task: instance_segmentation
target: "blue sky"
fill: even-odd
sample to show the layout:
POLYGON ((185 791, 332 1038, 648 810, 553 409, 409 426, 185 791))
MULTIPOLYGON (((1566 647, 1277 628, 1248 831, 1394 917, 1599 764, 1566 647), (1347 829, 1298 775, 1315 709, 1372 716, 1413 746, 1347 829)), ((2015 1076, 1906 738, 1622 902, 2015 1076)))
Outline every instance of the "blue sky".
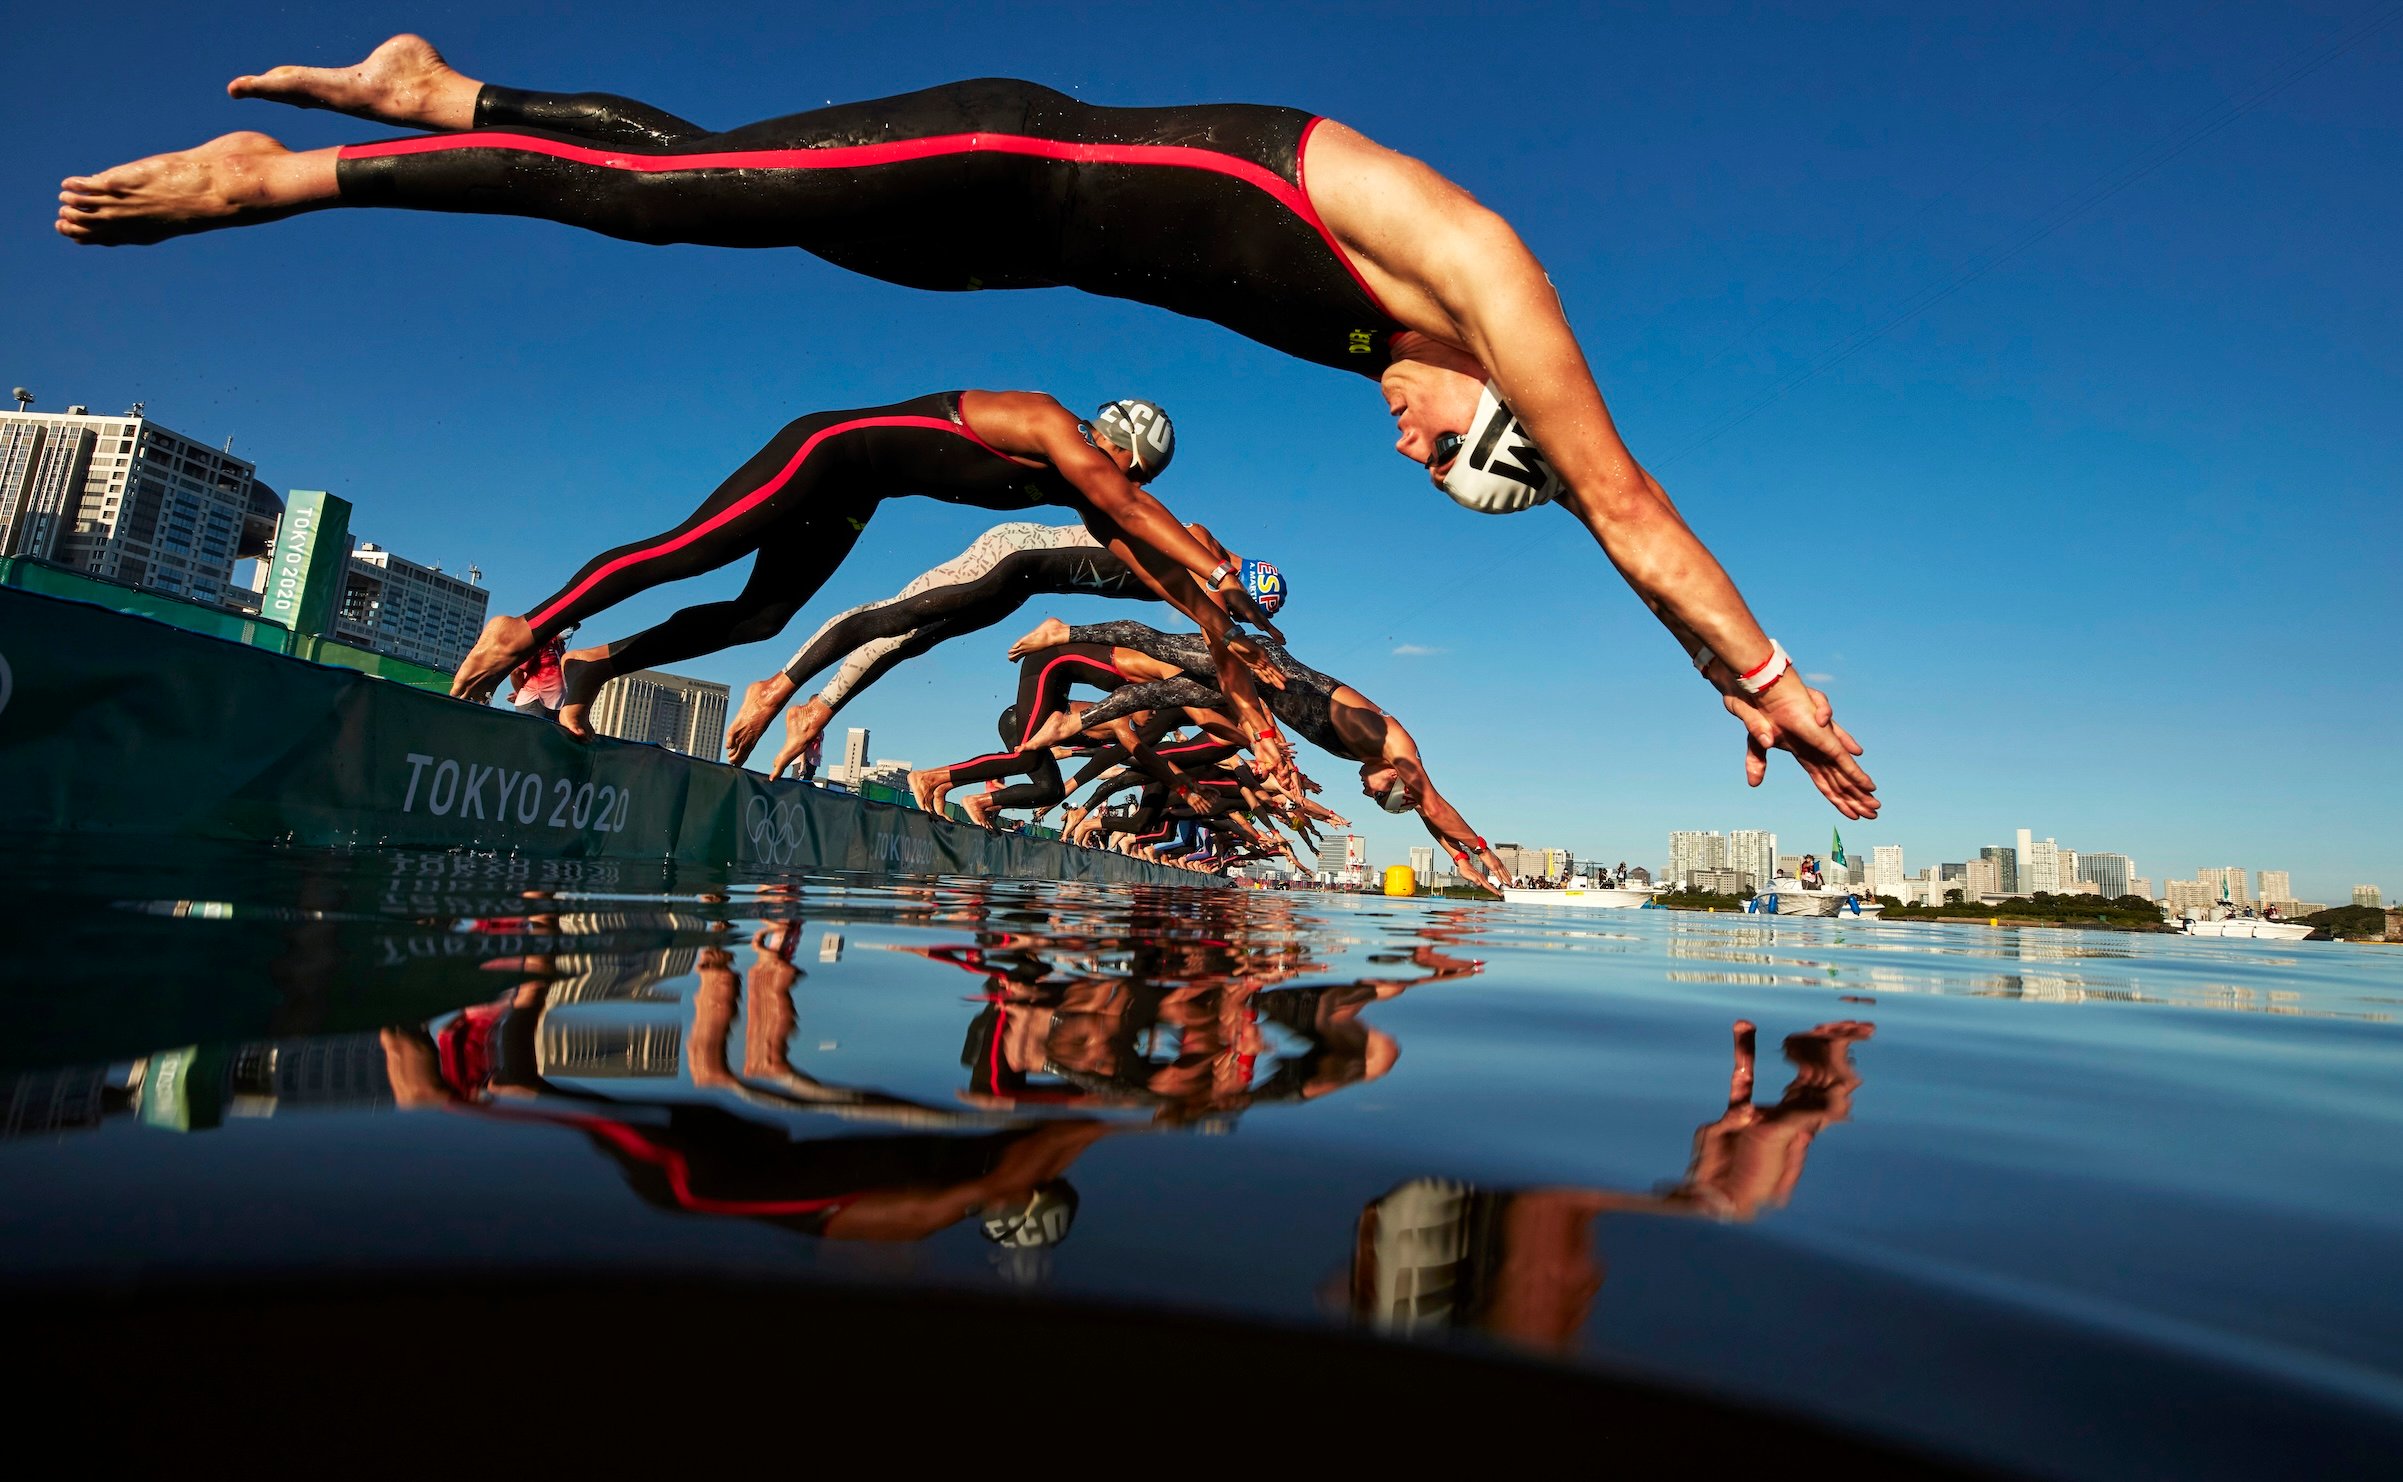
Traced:
MULTIPOLYGON (((846 275, 800 253, 638 248, 534 222, 344 211, 142 250, 73 250, 47 229, 57 177, 246 127, 307 147, 380 135, 369 125, 222 97, 224 79, 280 61, 347 62, 396 28, 425 31, 471 75, 525 86, 619 90, 718 126, 975 75, 1025 75, 1099 102, 1264 101, 1312 108, 1426 159, 1508 215, 1551 269, 1624 433, 1866 745, 1888 809, 1847 844, 1901 843, 1914 870, 2031 828, 2074 848, 2124 850, 2154 879, 2220 863, 2289 868, 2310 898, 2340 900, 2355 880, 2403 889, 2403 791, 2396 778, 2403 312, 2403 24, 2384 25, 2332 55, 2381 5, 1312 7, 656 6, 580 4, 48 8, 12 18, 6 173, 0 372, 57 406, 142 401, 167 425, 251 455, 277 487, 329 487, 355 501, 354 531, 418 559, 484 567, 499 609, 523 610, 595 550, 668 525, 790 415, 964 386, 1044 388, 1074 405, 1140 393, 1176 415, 1182 452, 1160 496, 1290 574, 1294 648, 1406 719, 1442 785, 1488 835, 1658 863, 1670 828, 1774 827, 1789 849, 1823 846, 1833 815, 1790 764, 1747 793, 1737 733, 1580 531, 1554 511, 1490 520, 1455 509, 1393 453, 1381 401, 1364 380, 1289 361, 1207 324, 1066 292, 924 295, 846 275)), ((928 763, 982 750, 1005 688, 1005 627, 904 668, 853 709, 880 754, 928 763)), ((914 500, 891 506, 789 636, 959 550, 984 523, 976 513, 914 500)), ((586 631, 609 637, 739 585, 740 568, 624 606, 586 631)), ((781 663, 789 640, 679 667, 736 682, 781 663)), ((1396 859, 1420 834, 1362 804, 1375 858, 1396 859)))

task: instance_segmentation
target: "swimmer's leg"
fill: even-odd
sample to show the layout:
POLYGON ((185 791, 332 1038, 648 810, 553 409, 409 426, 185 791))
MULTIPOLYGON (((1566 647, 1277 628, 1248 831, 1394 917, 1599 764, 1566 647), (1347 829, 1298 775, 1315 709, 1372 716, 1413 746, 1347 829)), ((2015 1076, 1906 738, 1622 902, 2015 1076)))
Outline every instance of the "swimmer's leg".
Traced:
MULTIPOLYGON (((234 135, 185 153, 160 156, 63 182, 58 230, 77 242, 115 246, 265 220, 337 204, 541 218, 640 243, 802 248, 846 268, 903 285, 938 290, 1047 286, 1061 281, 1053 230, 1073 170, 1064 164, 960 146, 925 154, 881 152, 874 145, 1008 133, 1076 140, 1086 127, 1084 105, 1033 84, 986 79, 768 120, 722 133, 683 133, 687 121, 606 95, 563 96, 481 86, 466 129, 293 155, 262 135, 234 135)), ((457 120, 455 99, 423 117, 457 120)))
MULTIPOLYGON (((791 422, 730 476, 676 527, 596 556, 567 585, 524 616, 495 617, 453 679, 452 694, 477 700, 487 697, 503 676, 561 631, 649 587, 707 572, 760 549, 783 528, 808 541, 806 548, 792 548, 796 578, 833 542, 846 554, 858 531, 845 531, 817 487, 811 464, 792 462, 802 445, 826 419, 812 416, 791 422)), ((834 567, 827 565, 802 593, 803 601, 834 567)))
POLYGON ((238 77, 228 84, 228 96, 334 111, 399 127, 446 132, 483 128, 531 128, 594 142, 635 146, 672 144, 706 135, 709 131, 665 111, 625 98, 599 93, 562 94, 528 91, 481 83, 456 71, 424 37, 402 34, 387 40, 356 65, 334 68, 278 66, 261 75, 238 77))
POLYGON ((561 659, 563 694, 558 722, 573 734, 588 735, 587 709, 610 678, 775 637, 848 555, 861 532, 850 519, 829 517, 793 523, 771 544, 762 548, 743 590, 733 600, 686 607, 654 627, 609 645, 571 651, 561 659))

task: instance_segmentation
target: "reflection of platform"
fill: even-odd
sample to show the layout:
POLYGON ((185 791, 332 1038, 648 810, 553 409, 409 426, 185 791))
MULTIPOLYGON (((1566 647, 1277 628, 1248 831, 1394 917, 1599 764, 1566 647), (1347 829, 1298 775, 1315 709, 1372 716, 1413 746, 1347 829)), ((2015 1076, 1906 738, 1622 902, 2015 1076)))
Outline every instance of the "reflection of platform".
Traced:
POLYGON ((647 746, 610 740, 580 743, 549 723, 77 602, 0 588, 0 764, 11 784, 0 792, 0 833, 16 836, 75 832, 132 838, 249 840, 311 846, 485 850, 530 858, 635 860, 763 871, 811 870, 1198 885, 1207 878, 1096 851, 980 829, 647 746))

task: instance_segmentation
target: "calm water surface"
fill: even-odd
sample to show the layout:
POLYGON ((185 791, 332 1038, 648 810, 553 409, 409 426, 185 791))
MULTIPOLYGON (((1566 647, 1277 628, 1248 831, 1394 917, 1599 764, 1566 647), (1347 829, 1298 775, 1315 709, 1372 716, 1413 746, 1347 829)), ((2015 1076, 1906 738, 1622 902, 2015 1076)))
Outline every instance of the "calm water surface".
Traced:
POLYGON ((2251 1472, 2264 1445, 2358 1459, 2403 1437, 2403 951, 2057 932, 959 881, 730 880, 463 856, 176 850, 149 859, 22 851, 0 869, 14 918, 0 983, 0 1278, 19 1291, 137 1291, 226 1275, 616 1269, 998 1290, 1358 1328, 1664 1380, 1970 1458, 2062 1474, 2251 1472))

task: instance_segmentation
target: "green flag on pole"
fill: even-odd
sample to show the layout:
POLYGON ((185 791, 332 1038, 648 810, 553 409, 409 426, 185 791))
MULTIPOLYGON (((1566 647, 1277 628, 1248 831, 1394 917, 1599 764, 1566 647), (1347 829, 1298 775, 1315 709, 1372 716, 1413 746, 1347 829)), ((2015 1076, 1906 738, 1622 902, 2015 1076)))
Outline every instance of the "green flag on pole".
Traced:
POLYGON ((1831 863, 1839 865, 1848 865, 1848 861, 1845 855, 1840 836, 1840 830, 1831 830, 1832 841, 1829 859, 1831 863))

